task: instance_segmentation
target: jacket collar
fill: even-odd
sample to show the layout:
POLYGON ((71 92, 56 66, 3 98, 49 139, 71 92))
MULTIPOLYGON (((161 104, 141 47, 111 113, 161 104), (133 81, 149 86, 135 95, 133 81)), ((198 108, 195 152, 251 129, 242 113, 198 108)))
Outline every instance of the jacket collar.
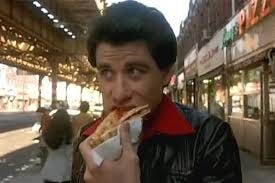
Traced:
POLYGON ((180 112, 175 103, 173 103, 169 97, 165 95, 164 95, 161 103, 158 110, 155 113, 153 119, 147 122, 145 120, 142 133, 142 140, 145 140, 153 136, 158 134, 162 134, 171 136, 182 135, 190 135, 194 133, 195 133, 195 131, 190 124, 186 119, 182 113, 180 112))

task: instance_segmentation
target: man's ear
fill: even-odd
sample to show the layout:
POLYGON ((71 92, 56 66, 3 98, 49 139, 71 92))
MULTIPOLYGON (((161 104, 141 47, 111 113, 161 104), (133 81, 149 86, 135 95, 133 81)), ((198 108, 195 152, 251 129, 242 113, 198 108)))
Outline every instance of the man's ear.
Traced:
POLYGON ((165 69, 163 69, 162 73, 163 71, 163 77, 164 75, 163 80, 163 86, 168 86, 172 76, 174 72, 174 68, 175 67, 171 66, 165 69))

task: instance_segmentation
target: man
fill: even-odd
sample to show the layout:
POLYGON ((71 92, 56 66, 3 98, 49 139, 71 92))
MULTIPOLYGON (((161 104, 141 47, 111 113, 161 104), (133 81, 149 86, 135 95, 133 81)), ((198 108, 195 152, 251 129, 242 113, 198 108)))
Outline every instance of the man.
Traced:
POLYGON ((92 121, 92 117, 91 115, 87 113, 90 107, 88 102, 86 101, 82 101, 79 108, 80 112, 79 114, 73 117, 73 120, 72 125, 74 140, 78 135, 79 129, 83 126, 87 124, 87 122, 88 122, 92 121))
POLYGON ((91 148, 88 142, 89 136, 96 128, 100 120, 90 126, 83 128, 79 147, 81 154, 75 149, 72 182, 77 183, 81 182, 92 183, 181 183, 222 183, 238 183, 242 182, 239 152, 236 142, 229 125, 217 117, 196 111, 188 107, 173 103, 169 98, 163 94, 163 89, 169 82, 171 75, 171 68, 176 59, 177 45, 174 33, 162 14, 157 10, 143 5, 134 1, 125 1, 111 6, 105 10, 103 16, 94 21, 89 34, 88 45, 89 61, 98 69, 98 80, 103 96, 103 103, 105 115, 116 108, 126 108, 140 106, 148 104, 152 112, 148 120, 144 121, 140 143, 136 154, 129 140, 128 128, 126 124, 121 128, 122 151, 121 157, 115 161, 105 160, 100 167, 96 166, 91 155, 91 148))

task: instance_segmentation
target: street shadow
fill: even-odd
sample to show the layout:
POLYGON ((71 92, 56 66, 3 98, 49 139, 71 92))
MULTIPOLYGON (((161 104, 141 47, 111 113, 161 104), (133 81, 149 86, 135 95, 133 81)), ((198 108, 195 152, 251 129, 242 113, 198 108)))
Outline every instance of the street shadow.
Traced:
POLYGON ((28 146, 18 150, 12 152, 0 157, 0 181, 1 183, 12 182, 18 175, 23 173, 27 171, 30 172, 36 171, 40 169, 39 159, 38 156, 39 150, 39 146, 38 144, 34 144, 29 146, 28 146))
MULTIPOLYGON (((26 174, 35 173, 39 174, 41 168, 39 156, 39 144, 32 144, 32 145, 25 147, 7 154, 0 157, 0 182, 3 183, 13 182, 20 174, 26 174)), ((262 166, 259 161, 252 156, 247 152, 240 151, 241 160, 242 164, 243 182, 246 183, 259 183, 257 182, 266 183, 270 183, 275 182, 275 166, 262 166)))
POLYGON ((14 130, 18 130, 24 128, 32 127, 36 121, 38 121, 37 117, 36 115, 38 114, 32 112, 20 113, 21 114, 15 113, 11 113, 7 114, 3 113, 0 112, 0 133, 2 133, 14 130))
POLYGON ((29 122, 31 123, 19 124, 13 124, 9 126, 1 127, 0 128, 0 134, 3 133, 15 130, 21 130, 19 129, 29 128, 33 126, 34 122, 29 122))

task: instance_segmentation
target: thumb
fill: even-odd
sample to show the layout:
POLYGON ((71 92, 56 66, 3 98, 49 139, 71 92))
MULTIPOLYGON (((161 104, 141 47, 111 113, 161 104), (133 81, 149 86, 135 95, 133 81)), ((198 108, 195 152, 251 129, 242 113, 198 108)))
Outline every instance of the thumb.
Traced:
POLYGON ((122 124, 120 128, 120 135, 121 143, 123 151, 122 154, 123 152, 122 156, 126 153, 131 153, 135 152, 132 144, 130 138, 130 124, 127 122, 126 122, 122 124))

